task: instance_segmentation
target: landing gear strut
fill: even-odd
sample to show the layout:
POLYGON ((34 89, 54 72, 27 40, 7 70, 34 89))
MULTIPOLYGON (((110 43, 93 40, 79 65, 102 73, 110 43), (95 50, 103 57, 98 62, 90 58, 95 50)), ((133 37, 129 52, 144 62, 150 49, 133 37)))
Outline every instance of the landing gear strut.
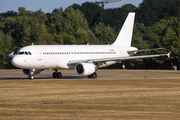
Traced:
POLYGON ((89 78, 97 78, 97 73, 95 71, 93 74, 86 76, 89 78))
POLYGON ((28 79, 33 80, 34 78, 34 70, 30 70, 30 72, 28 78, 28 79))
POLYGON ((54 73, 53 71, 52 77, 55 78, 62 78, 62 73, 57 71, 56 69, 54 73))

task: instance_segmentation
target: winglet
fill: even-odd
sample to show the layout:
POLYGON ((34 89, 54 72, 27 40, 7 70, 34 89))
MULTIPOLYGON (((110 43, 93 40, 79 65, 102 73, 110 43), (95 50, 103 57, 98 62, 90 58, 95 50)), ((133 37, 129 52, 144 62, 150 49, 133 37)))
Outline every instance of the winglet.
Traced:
POLYGON ((170 53, 172 52, 169 52, 167 55, 169 59, 170 57, 170 53))

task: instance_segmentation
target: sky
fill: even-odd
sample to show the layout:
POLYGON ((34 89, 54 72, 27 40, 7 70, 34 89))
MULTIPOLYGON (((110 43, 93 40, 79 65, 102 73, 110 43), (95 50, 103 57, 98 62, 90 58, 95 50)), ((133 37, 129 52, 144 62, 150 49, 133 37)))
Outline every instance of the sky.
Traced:
MULTIPOLYGON (((43 12, 48 13, 52 13, 53 9, 62 7, 64 9, 71 5, 75 3, 80 5, 85 2, 89 2, 102 1, 100 0, 88 0, 90 1, 84 0, 0 0, 0 13, 9 11, 10 10, 14 10, 12 11, 18 12, 18 7, 25 7, 27 11, 28 10, 35 11, 41 9, 42 9, 43 12)), ((129 4, 130 3, 138 7, 141 2, 142 4, 142 0, 123 0, 119 2, 114 2, 106 4, 105 5, 105 9, 108 8, 115 8, 120 7, 125 4, 129 4)))

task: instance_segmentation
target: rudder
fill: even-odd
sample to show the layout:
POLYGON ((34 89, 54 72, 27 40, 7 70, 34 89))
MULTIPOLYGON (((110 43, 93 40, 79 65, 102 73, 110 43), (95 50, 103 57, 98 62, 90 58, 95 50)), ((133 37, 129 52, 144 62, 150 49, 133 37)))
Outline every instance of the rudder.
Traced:
POLYGON ((127 17, 124 23, 122 28, 121 29, 119 34, 116 40, 112 45, 122 46, 126 47, 130 47, 131 46, 132 36, 134 24, 135 13, 134 12, 130 12, 127 17))

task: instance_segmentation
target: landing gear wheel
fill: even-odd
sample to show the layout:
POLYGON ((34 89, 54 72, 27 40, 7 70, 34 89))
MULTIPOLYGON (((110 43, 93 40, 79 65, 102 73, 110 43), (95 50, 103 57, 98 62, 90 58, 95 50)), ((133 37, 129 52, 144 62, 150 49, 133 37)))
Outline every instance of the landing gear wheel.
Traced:
POLYGON ((92 76, 92 78, 97 78, 97 73, 93 73, 92 76))
POLYGON ((95 71, 93 74, 86 76, 89 78, 97 78, 97 73, 95 71))
POLYGON ((57 72, 54 72, 52 75, 53 78, 56 78, 57 76, 57 72))
POLYGON ((56 76, 58 78, 62 78, 62 73, 60 72, 58 72, 56 76))
POLYGON ((29 75, 28 78, 28 79, 33 80, 34 78, 34 76, 33 75, 29 75))
POLYGON ((28 77, 28 79, 33 80, 34 79, 34 75, 33 77, 35 69, 32 70, 31 69, 28 77))
POLYGON ((54 72, 52 75, 53 78, 62 78, 62 73, 60 72, 54 72))
POLYGON ((87 76, 88 78, 92 78, 92 76, 90 75, 87 76))

